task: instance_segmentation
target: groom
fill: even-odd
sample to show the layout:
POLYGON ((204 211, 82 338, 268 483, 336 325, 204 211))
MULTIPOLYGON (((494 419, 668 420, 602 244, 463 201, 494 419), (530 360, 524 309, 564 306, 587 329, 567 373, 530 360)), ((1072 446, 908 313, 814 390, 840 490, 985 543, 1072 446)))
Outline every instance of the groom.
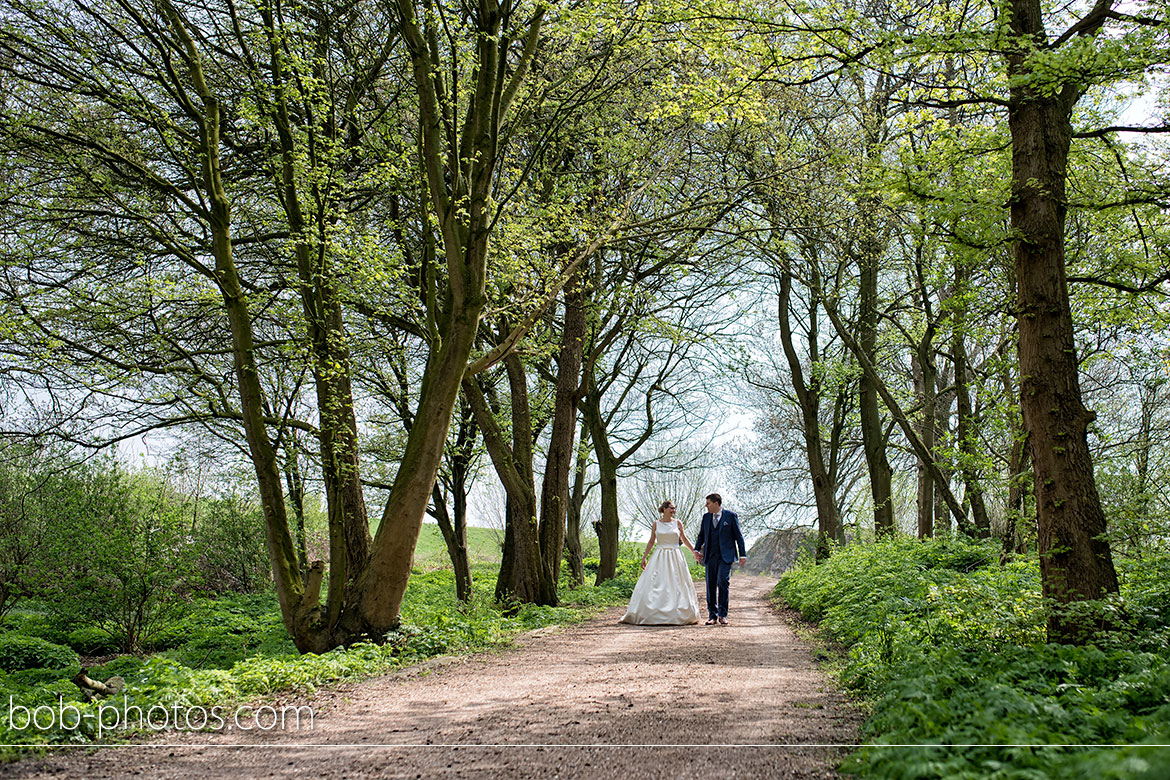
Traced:
POLYGON ((709 619, 705 625, 727 625, 730 574, 738 546, 740 567, 746 564, 745 542, 739 527, 737 515, 731 511, 722 509, 722 500, 720 494, 712 493, 706 497, 707 512, 703 515, 699 534, 694 546, 695 559, 705 565, 706 574, 707 604, 709 619))

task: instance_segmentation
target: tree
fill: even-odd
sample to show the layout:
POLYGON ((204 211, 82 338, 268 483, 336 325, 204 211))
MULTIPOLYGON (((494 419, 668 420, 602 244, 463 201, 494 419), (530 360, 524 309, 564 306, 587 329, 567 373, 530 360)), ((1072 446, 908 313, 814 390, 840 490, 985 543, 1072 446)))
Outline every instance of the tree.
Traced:
MULTIPOLYGON (((922 13, 893 32, 879 24, 832 25, 833 34, 825 37, 831 58, 845 62, 871 62, 880 74, 896 63, 934 58, 976 60, 988 49, 1004 58, 999 79, 965 81, 958 96, 948 80, 923 78, 906 99, 930 110, 970 104, 993 105, 1006 112, 1012 161, 1010 211, 1021 384, 1021 408, 1033 470, 1044 595, 1059 604, 1095 599, 1118 589, 1093 470, 1086 434, 1092 417, 1082 402, 1065 256, 1069 151, 1074 137, 1102 136, 1117 128, 1074 131, 1074 110, 1088 91, 1140 77, 1165 54, 1153 41, 1165 19, 1120 13, 1111 0, 1101 0, 1078 14, 1065 7, 1046 9, 1039 0, 1010 0, 992 9, 996 16, 990 20, 971 8, 936 18, 922 13), (1058 25, 1063 31, 1050 36, 1049 28, 1058 25)), ((1055 609, 1047 625, 1052 641, 1077 641, 1084 636, 1077 621, 1066 619, 1055 609)))
MULTIPOLYGON (((167 1, 160 6, 50 9, 18 2, 4 24, 5 76, 13 96, 5 137, 21 153, 26 181, 36 186, 21 217, 29 225, 73 225, 76 251, 100 258, 95 268, 109 272, 117 263, 112 248, 146 247, 167 261, 175 260, 218 293, 223 309, 214 314, 198 282, 182 289, 217 323, 222 341, 210 353, 233 360, 238 407, 224 394, 212 396, 210 410, 242 424, 265 513, 270 557, 286 627, 302 650, 321 650, 365 636, 379 637, 396 622, 415 540, 431 494, 451 415, 483 307, 487 247, 495 214, 488 200, 499 153, 499 134, 537 48, 543 9, 525 15, 511 4, 482 3, 459 17, 458 32, 471 42, 469 50, 429 48, 424 38, 438 18, 416 19, 413 7, 401 2, 395 23, 410 55, 422 138, 419 161, 443 238, 445 272, 424 275, 432 304, 425 312, 433 347, 422 380, 418 409, 377 535, 370 545, 360 491, 356 439, 336 278, 326 265, 337 245, 319 240, 337 224, 339 197, 315 190, 326 170, 352 173, 353 154, 325 154, 306 167, 289 163, 316 142, 337 151, 336 139, 369 129, 365 117, 387 117, 376 87, 390 44, 339 46, 338 37, 379 32, 343 22, 354 9, 336 9, 281 27, 289 18, 268 7, 244 15, 224 5, 198 11, 167 1), (282 489, 281 426, 292 421, 274 414, 263 383, 263 361, 275 345, 256 338, 265 297, 288 288, 282 278, 256 285, 266 266, 249 264, 292 236, 306 337, 313 350, 320 426, 308 428, 321 439, 324 483, 331 502, 332 582, 324 609, 318 602, 325 567, 316 563, 302 579, 282 489), (351 78, 344 105, 325 108, 310 76, 321 60, 335 56, 361 56, 358 68, 325 68, 351 78), (452 89, 430 75, 443 56, 476 85, 471 94, 452 89), (277 203, 287 230, 273 232, 265 222, 274 212, 265 170, 277 171, 277 203), (252 57, 255 40, 269 42, 264 58, 252 57), (309 221, 304 205, 311 200, 318 213, 309 221), (308 72, 286 64, 291 60, 308 63, 308 72), (289 57, 283 46, 306 46, 289 57), (56 221, 71 211, 78 221, 56 221), (305 101, 293 108, 293 93, 305 101)), ((169 355, 145 369, 161 379, 201 373, 203 352, 184 349, 185 323, 152 321, 169 355)), ((141 372, 139 359, 117 361, 91 349, 86 358, 129 372, 141 372)), ((44 288, 81 292, 65 273, 44 288)))

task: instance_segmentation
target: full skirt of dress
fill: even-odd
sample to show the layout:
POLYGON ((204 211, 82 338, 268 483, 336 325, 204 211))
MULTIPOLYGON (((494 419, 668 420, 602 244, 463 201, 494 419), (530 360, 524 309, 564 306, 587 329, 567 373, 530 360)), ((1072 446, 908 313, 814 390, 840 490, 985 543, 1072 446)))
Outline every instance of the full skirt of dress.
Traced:
POLYGON ((655 547, 635 587, 626 613, 620 622, 641 625, 680 625, 695 624, 699 622, 699 607, 694 584, 680 546, 676 545, 660 545, 655 547))

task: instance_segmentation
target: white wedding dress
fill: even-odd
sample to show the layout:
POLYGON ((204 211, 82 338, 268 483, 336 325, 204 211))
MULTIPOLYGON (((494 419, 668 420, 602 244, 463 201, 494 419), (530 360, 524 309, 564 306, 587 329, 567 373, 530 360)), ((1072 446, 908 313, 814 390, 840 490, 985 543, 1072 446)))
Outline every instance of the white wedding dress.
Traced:
POLYGON ((635 587, 626 613, 621 622, 639 625, 683 625, 699 623, 699 608, 694 584, 681 547, 676 521, 655 523, 656 545, 635 587))

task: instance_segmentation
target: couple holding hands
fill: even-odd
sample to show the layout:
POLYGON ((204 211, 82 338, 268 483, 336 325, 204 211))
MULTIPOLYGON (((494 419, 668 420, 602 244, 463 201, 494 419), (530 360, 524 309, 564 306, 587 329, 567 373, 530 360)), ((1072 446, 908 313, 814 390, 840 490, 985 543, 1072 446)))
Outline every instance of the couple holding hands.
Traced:
POLYGON ((699 534, 693 546, 687 538, 681 522, 675 516, 676 508, 672 501, 666 499, 659 508, 661 517, 654 525, 642 559, 643 570, 633 592, 628 609, 621 622, 639 625, 684 625, 698 623, 700 618, 698 602, 688 566, 680 548, 685 545, 706 568, 707 625, 727 625, 730 572, 738 549, 740 567, 746 563, 746 549, 736 513, 722 508, 722 497, 713 492, 706 497, 707 512, 703 515, 699 534))

